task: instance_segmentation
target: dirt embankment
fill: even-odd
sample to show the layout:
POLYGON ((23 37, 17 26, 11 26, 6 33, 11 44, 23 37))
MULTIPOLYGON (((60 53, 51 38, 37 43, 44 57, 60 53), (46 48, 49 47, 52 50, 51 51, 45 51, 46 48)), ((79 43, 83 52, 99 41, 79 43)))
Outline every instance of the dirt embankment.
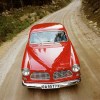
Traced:
POLYGON ((83 7, 82 8, 85 15, 85 16, 89 21, 90 26, 93 27, 94 30, 96 30, 95 33, 96 31, 98 36, 100 36, 100 0, 84 0, 82 1, 83 7), (99 32, 97 32, 97 31, 98 31, 99 32))
POLYGON ((89 19, 91 22, 91 24, 93 20, 93 24, 94 22, 96 26, 100 27, 100 0, 83 0, 83 9, 87 19, 89 19))

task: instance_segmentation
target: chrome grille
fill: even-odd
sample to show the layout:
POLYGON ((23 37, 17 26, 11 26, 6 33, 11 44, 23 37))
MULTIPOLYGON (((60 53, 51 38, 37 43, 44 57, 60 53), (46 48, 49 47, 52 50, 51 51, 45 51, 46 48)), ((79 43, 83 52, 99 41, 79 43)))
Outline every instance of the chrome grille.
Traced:
POLYGON ((31 77, 32 80, 49 80, 50 78, 50 77, 49 73, 45 72, 33 72, 30 77, 31 77))
POLYGON ((72 72, 69 70, 60 70, 62 71, 58 71, 54 72, 53 77, 55 80, 58 79, 65 78, 72 75, 72 72))

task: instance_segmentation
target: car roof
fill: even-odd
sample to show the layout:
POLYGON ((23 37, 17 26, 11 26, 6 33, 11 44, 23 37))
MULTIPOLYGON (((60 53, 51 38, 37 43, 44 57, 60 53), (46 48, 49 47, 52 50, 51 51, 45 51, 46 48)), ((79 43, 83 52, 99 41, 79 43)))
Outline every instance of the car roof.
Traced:
POLYGON ((52 30, 61 30, 66 31, 63 25, 59 23, 42 23, 40 24, 35 25, 31 28, 31 32, 34 31, 38 31, 49 30, 47 31, 52 30))

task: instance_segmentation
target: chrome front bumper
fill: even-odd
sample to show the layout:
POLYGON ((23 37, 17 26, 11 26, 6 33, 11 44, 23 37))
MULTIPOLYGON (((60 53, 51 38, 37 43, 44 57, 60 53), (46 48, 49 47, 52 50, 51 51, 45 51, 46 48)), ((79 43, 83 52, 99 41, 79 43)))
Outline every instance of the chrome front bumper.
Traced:
POLYGON ((28 87, 29 88, 33 88, 46 89, 52 89, 65 87, 77 84, 81 81, 81 79, 77 79, 75 80, 67 81, 63 82, 50 84, 47 84, 43 83, 45 84, 39 83, 24 83, 24 80, 22 83, 23 85, 28 87))

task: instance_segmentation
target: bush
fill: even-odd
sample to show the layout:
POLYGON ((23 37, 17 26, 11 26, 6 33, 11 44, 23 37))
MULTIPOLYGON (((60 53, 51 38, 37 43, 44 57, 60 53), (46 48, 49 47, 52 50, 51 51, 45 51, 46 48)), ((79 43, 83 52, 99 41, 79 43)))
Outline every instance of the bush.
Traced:
POLYGON ((7 40, 12 39, 12 37, 16 35, 16 34, 24 29, 30 25, 30 22, 27 20, 26 20, 23 22, 22 22, 19 20, 12 17, 13 16, 8 17, 4 16, 0 16, 0 42, 5 42, 7 40))
POLYGON ((7 40, 10 35, 10 38, 12 38, 13 31, 15 28, 14 24, 12 22, 12 18, 7 17, 3 16, 4 17, 0 17, 0 41, 3 42, 7 40))

